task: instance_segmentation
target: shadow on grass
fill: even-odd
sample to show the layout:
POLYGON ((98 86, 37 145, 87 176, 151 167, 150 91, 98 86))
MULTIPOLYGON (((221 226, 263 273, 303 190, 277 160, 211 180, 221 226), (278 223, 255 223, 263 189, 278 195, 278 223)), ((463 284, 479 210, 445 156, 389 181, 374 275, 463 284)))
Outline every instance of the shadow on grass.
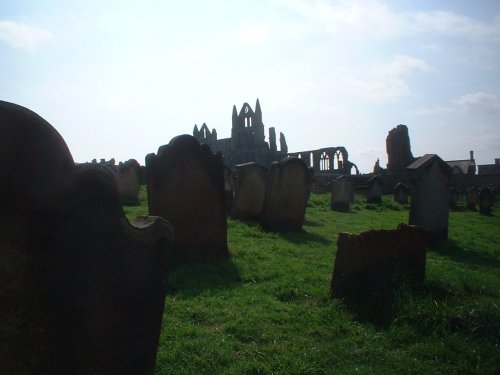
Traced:
POLYGON ((448 240, 431 247, 429 250, 454 261, 471 265, 498 268, 500 267, 500 261, 495 257, 473 249, 468 250, 458 245, 456 241, 452 240, 448 240))
POLYGON ((213 262, 204 262, 187 264, 179 262, 173 264, 169 278, 168 287, 168 294, 177 294, 177 297, 193 297, 209 290, 217 290, 231 288, 239 284, 241 280, 238 270, 230 259, 213 262))
POLYGON ((324 245, 331 245, 332 241, 323 236, 309 232, 303 229, 299 231, 277 232, 277 235, 282 239, 289 242, 300 245, 310 244, 311 242, 315 242, 324 245))

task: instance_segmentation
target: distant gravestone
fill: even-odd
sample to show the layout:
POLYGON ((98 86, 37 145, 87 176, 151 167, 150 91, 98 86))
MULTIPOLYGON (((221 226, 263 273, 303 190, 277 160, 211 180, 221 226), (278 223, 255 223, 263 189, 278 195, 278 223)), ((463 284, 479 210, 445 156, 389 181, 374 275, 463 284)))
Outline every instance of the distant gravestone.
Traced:
POLYGON ((466 205, 467 209, 472 210, 476 210, 476 206, 478 202, 478 191, 477 187, 473 186, 466 190, 466 205))
POLYGON ((138 197, 140 188, 141 180, 141 168, 138 162, 134 159, 131 159, 123 163, 120 163, 115 174, 115 179, 117 184, 118 190, 119 195, 122 202, 127 203, 134 203, 138 202, 138 197))
POLYGON ((366 231, 359 234, 339 233, 336 256, 331 284, 331 298, 354 298, 364 296, 373 292, 379 292, 399 285, 403 282, 413 285, 423 282, 425 274, 426 248, 432 236, 419 227, 400 224, 396 230, 379 229, 366 231))
POLYGON ((454 186, 450 188, 450 197, 449 208, 454 209, 456 209, 460 196, 460 191, 454 186))
POLYGON ((164 306, 169 264, 169 248, 174 234, 170 226, 163 218, 147 217, 130 224, 122 210, 114 177, 110 172, 98 167, 76 167, 63 139, 51 125, 32 111, 14 104, 0 101, 0 173, 10 184, 0 184, 0 194, 5 201, 0 207, 0 320, 0 374, 153 374, 164 306))
POLYGON ((411 188, 411 200, 409 218, 409 225, 420 225, 427 231, 433 234, 436 241, 447 239, 448 233, 449 204, 450 198, 449 183, 452 171, 448 164, 435 154, 426 154, 407 167, 411 188))
POLYGON ((301 229, 304 222, 306 208, 311 188, 314 171, 312 168, 308 168, 303 160, 295 157, 290 157, 284 159, 279 162, 272 162, 270 170, 264 200, 262 212, 260 218, 261 225, 266 229, 280 231, 293 230, 297 231, 301 229))
POLYGON ((368 182, 367 199, 367 203, 373 203, 380 204, 382 200, 383 184, 382 178, 378 175, 375 175, 369 179, 368 182))
POLYGON ((233 205, 234 195, 233 178, 233 174, 232 170, 226 167, 224 167, 224 182, 225 196, 225 200, 226 212, 229 213, 231 212, 233 205))
POLYGON ((490 216, 491 214, 491 209, 494 205, 495 201, 495 194, 494 190, 488 187, 484 187, 479 190, 479 210, 480 214, 490 216))
POLYGON ((399 203, 402 204, 408 204, 408 201, 410 190, 409 186, 400 182, 395 185, 393 189, 394 191, 394 200, 399 203))
POLYGON ((175 233, 175 246, 179 257, 189 261, 205 260, 209 261, 228 257, 226 212, 225 203, 224 170, 221 152, 213 154, 207 144, 202 145, 191 135, 181 135, 172 139, 169 144, 160 147, 157 154, 149 154, 146 158, 146 170, 149 214, 166 218, 173 226, 175 233))
POLYGON ((235 166, 235 172, 233 176, 233 183, 235 190, 233 205, 231 215, 234 218, 245 220, 255 220, 259 218, 263 208, 265 193, 266 193, 268 170, 262 166, 254 162, 240 164, 235 166))
POLYGON ((345 212, 349 211, 349 204, 353 201, 354 191, 353 187, 350 181, 344 176, 341 176, 331 182, 331 209, 336 211, 345 212))

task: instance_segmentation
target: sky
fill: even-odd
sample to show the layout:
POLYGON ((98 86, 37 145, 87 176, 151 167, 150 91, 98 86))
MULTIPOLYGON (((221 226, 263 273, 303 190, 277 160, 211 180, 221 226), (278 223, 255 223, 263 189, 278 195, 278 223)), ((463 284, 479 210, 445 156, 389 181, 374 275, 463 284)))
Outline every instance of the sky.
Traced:
POLYGON ((219 139, 230 137, 233 104, 239 110, 246 101, 254 108, 256 99, 260 101, 266 133, 270 126, 285 134, 290 153, 342 145, 362 173, 370 173, 378 157, 382 167, 387 163, 385 141, 388 131, 399 124, 408 125, 413 156, 436 153, 445 160, 467 159, 473 149, 477 164, 491 164, 500 154, 500 0, 373 1, 369 0, 241 0, 95 1, 47 0, 41 1, 1 0, 0 5, 0 99, 16 103, 33 110, 54 126, 66 141, 76 162, 114 158, 117 162, 134 158, 143 164, 146 156, 178 134, 191 134, 195 124, 216 128, 219 139))

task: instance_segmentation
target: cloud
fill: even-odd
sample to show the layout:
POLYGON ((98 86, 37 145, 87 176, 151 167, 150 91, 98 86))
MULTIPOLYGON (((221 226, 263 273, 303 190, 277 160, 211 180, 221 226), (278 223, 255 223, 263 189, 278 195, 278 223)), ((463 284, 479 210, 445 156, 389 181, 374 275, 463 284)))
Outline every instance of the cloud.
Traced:
POLYGON ((395 55, 389 63, 368 67, 360 68, 356 75, 352 75, 348 80, 348 84, 355 94, 359 95, 371 102, 379 103, 389 101, 395 101, 402 97, 410 94, 410 89, 404 79, 404 77, 413 72, 428 72, 430 69, 426 62, 420 59, 404 55, 395 55))
POLYGON ((397 12, 382 2, 374 0, 341 0, 337 1, 317 0, 275 0, 290 8, 303 17, 318 25, 332 35, 352 39, 392 38, 407 35, 430 33, 437 33, 445 36, 456 37, 476 42, 496 43, 500 41, 500 16, 496 17, 492 23, 479 22, 466 16, 446 11, 414 12, 397 12))
POLYGON ((0 39, 15 48, 23 49, 34 53, 39 47, 42 44, 53 40, 53 36, 51 32, 44 29, 38 26, 22 23, 10 21, 0 21, 0 39))
POLYGON ((500 113, 500 99, 496 95, 480 92, 476 92, 478 93, 474 93, 461 96, 457 101, 459 108, 463 110, 468 112, 485 113, 500 113))
POLYGON ((260 25, 251 25, 246 23, 242 23, 239 30, 234 36, 237 41, 244 44, 256 45, 264 42, 268 35, 268 31, 264 26, 260 25))

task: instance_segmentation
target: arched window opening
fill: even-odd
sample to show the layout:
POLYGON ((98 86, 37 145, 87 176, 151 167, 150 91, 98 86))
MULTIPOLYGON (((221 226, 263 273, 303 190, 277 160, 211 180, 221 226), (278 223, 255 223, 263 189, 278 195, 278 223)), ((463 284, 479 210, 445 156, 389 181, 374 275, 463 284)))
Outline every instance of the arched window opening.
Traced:
POLYGON ((320 170, 323 171, 328 171, 330 168, 330 162, 329 155, 324 152, 323 152, 320 157, 320 170))
POLYGON ((310 167, 314 167, 314 156, 312 152, 310 154, 310 167))

